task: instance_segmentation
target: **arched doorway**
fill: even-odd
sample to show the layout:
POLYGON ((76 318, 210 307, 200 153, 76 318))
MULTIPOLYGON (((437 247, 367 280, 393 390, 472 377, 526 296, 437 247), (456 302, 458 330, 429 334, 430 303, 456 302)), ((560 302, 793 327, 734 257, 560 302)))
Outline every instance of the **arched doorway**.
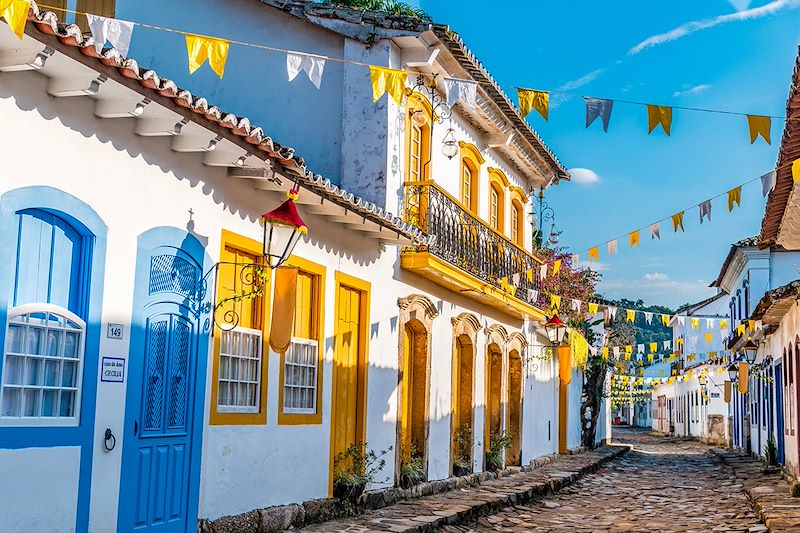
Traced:
POLYGON ((493 449, 493 442, 502 437, 505 430, 504 415, 506 406, 503 382, 504 366, 504 353, 507 337, 505 330, 501 327, 496 325, 489 328, 487 332, 487 340, 485 374, 486 386, 486 404, 484 442, 484 449, 486 453, 485 468, 497 468, 502 466, 502 459, 493 465, 488 457, 500 454, 501 458, 504 454, 498 450, 493 449))
POLYGON ((479 320, 473 315, 464 313, 453 319, 453 359, 451 373, 452 377, 451 454, 451 466, 453 475, 463 475, 472 472, 474 463, 474 392, 475 362, 477 333, 480 329, 479 320))
POLYGON ((395 460, 395 482, 401 483, 401 472, 409 468, 402 468, 413 464, 417 477, 413 483, 427 479, 428 449, 430 361, 432 321, 439 314, 437 308, 429 299, 420 294, 398 299, 399 315, 398 406, 397 441, 395 460))
POLYGON ((507 432, 511 439, 511 448, 507 451, 506 465, 521 466, 522 396, 522 359, 519 351, 515 349, 509 352, 508 383, 508 427, 507 432))

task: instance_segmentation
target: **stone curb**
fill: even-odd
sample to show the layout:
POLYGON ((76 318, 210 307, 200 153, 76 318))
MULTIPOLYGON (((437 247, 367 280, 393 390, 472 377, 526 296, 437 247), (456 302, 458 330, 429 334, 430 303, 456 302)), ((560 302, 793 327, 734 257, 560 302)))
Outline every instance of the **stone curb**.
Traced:
POLYGON ((724 464, 730 467, 736 479, 742 483, 742 489, 748 497, 758 517, 766 527, 767 531, 774 532, 797 531, 800 526, 800 500, 793 496, 791 491, 796 489, 781 478, 779 472, 765 472, 762 464, 748 456, 724 449, 711 448, 710 452, 714 455, 724 464))
MULTIPOLYGON (((395 533, 430 533, 446 525, 460 525, 472 522, 483 516, 494 514, 506 507, 525 504, 535 499, 549 496, 574 483, 579 479, 598 470, 602 465, 628 452, 631 448, 627 446, 605 446, 596 450, 561 457, 575 460, 595 456, 594 460, 575 469, 571 464, 564 464, 571 471, 540 472, 536 469, 487 482, 458 493, 445 493, 433 498, 405 502, 394 506, 397 516, 391 516, 391 508, 375 511, 360 518, 364 528, 374 525, 369 531, 391 531, 395 533), (427 509, 432 501, 445 505, 446 509, 427 509), (412 507, 414 512, 403 518, 403 511, 412 507), (544 480, 537 474, 545 474, 544 480)), ((315 525, 304 531, 308 533, 331 532, 349 530, 350 524, 344 519, 341 524, 328 523, 315 525), (336 529, 337 525, 343 525, 342 529, 336 529)))
POLYGON ((399 519, 390 530, 396 532, 428 532, 442 526, 466 523, 510 505, 520 504, 552 494, 576 481, 580 478, 599 469, 601 465, 628 452, 629 446, 602 446, 590 451, 575 450, 566 455, 553 454, 537 458, 531 465, 506 469, 498 473, 484 472, 461 477, 423 483, 409 489, 394 488, 365 493, 356 505, 325 499, 260 509, 233 516, 227 516, 213 521, 201 520, 198 525, 198 533, 273 533, 310 526, 312 531, 330 531, 331 521, 351 517, 355 520, 385 519, 395 521, 389 516, 393 509, 419 509, 432 499, 443 500, 452 499, 447 511, 434 510, 428 515, 413 517, 413 523, 401 526, 409 520, 399 519), (541 480, 542 468, 560 459, 568 463, 597 455, 593 461, 570 471, 552 472, 541 480), (461 500, 468 496, 472 496, 470 505, 461 500))

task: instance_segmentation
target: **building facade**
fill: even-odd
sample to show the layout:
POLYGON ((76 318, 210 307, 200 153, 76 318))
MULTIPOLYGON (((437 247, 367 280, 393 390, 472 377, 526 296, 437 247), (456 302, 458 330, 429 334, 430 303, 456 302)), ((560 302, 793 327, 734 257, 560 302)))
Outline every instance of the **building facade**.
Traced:
MULTIPOLYGON (((78 26, 59 25, 58 15, 33 6, 22 41, 0 23, 1 117, 12 135, 0 148, 5 163, 0 180, 0 247, 7 260, 0 267, 0 346, 0 470, 18 482, 0 487, 0 520, 12 531, 196 530, 197 521, 331 496, 339 455, 358 442, 386 456, 386 465, 368 488, 375 490, 399 484, 401 467, 411 459, 421 461, 427 481, 451 477, 458 458, 474 473, 486 469, 489 443, 503 433, 512 438, 502 464, 523 465, 540 456, 579 446, 582 369, 574 368, 569 384, 559 381, 557 354, 540 328, 545 315, 540 302, 527 299, 537 280, 518 275, 539 266, 526 217, 532 191, 567 177, 566 172, 495 85, 478 91, 478 109, 454 104, 450 125, 459 150, 451 160, 439 148, 446 133, 428 96, 410 79, 401 105, 386 97, 373 104, 368 73, 334 65, 324 78, 327 102, 297 115, 270 103, 292 92, 289 107, 301 106, 314 87, 281 89, 265 84, 251 107, 311 156, 307 162, 240 114, 229 113, 110 48, 99 52, 78 26), (287 189, 298 188, 297 207, 309 229, 283 269, 272 271, 263 264, 261 214, 283 202, 287 189), (467 434, 468 450, 457 450, 457 436, 467 434), (318 163, 333 179, 309 171, 318 163), (31 149, 45 137, 47 150, 31 149)), ((385 31, 370 47, 338 26, 354 29, 344 18, 326 19, 333 30, 274 6, 229 3, 238 20, 281 27, 279 38, 330 47, 330 53, 427 74, 488 76, 470 54, 458 54, 458 36, 440 29, 385 31), (420 44, 434 35, 439 53, 422 57, 420 44)), ((142 64, 159 64, 163 57, 153 49, 142 64)), ((248 100, 245 91, 230 98, 234 108, 248 100)), ((600 423, 599 440, 608 437, 607 423, 600 423)))

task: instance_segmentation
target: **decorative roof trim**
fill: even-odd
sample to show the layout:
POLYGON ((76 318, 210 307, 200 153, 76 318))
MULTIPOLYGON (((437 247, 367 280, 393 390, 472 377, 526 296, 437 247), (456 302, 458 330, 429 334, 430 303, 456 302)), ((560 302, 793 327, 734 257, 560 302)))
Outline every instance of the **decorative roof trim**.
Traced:
POLYGON ((262 160, 270 160, 278 166, 279 172, 306 189, 335 203, 417 244, 429 244, 433 238, 415 226, 409 224, 378 206, 340 188, 321 176, 313 173, 306 168, 304 160, 295 154, 294 148, 281 145, 265 134, 260 127, 253 126, 247 117, 238 117, 209 104, 205 98, 193 95, 187 90, 181 89, 171 80, 161 77, 153 70, 141 68, 134 59, 124 57, 115 48, 106 48, 98 55, 92 36, 85 36, 76 24, 60 24, 56 13, 41 10, 33 0, 27 17, 31 24, 26 25, 25 34, 128 88, 150 99, 154 102, 217 134, 262 160))

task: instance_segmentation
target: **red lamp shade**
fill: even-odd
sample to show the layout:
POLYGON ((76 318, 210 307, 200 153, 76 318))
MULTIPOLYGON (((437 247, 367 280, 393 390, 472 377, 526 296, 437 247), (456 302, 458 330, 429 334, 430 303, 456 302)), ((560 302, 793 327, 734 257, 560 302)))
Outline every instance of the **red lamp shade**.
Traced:
POLYGON ((291 189, 287 194, 287 200, 275 209, 262 215, 261 220, 264 226, 263 254, 270 268, 276 268, 285 262, 291 254, 301 235, 307 234, 307 227, 300 217, 294 202, 298 197, 297 189, 291 189))
POLYGON ((554 315, 545 322, 544 327, 549 340, 555 345, 560 345, 563 341, 566 335, 567 330, 567 326, 560 318, 556 312, 554 315))

